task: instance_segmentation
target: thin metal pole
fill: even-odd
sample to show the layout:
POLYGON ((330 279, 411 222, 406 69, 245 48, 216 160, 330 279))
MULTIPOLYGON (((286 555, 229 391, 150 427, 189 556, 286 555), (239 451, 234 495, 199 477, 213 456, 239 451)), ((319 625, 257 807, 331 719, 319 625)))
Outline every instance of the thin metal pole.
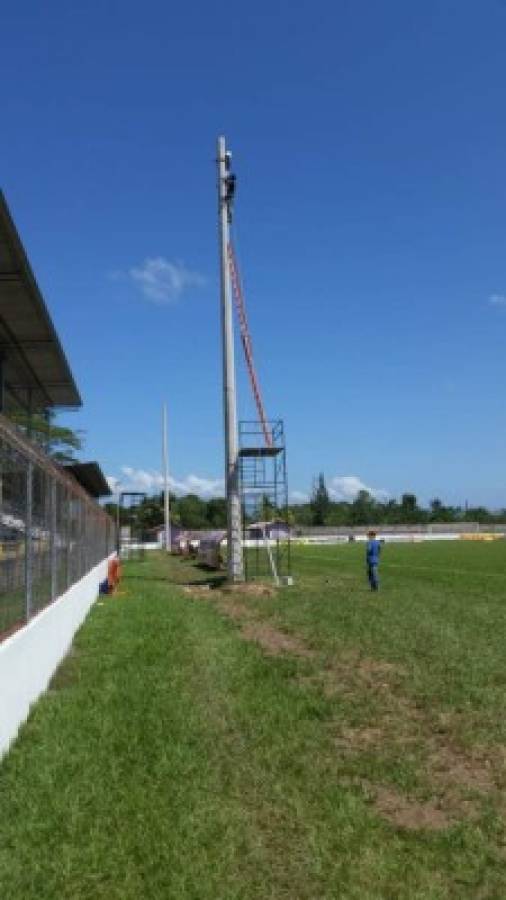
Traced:
POLYGON ((54 600, 56 598, 58 589, 57 570, 57 485, 54 477, 50 475, 50 549, 49 547, 50 557, 51 585, 51 599, 54 600))
POLYGON ((121 548, 121 544, 120 529, 121 525, 120 512, 120 486, 118 482, 117 489, 117 494, 116 517, 116 550, 119 559, 121 548))
POLYGON ((5 412, 5 356, 3 352, 0 352, 0 412, 3 413, 5 412))
POLYGON ((165 549, 169 554, 171 551, 171 537, 170 514, 169 483, 168 452, 167 417, 167 406, 165 402, 163 405, 163 418, 162 427, 163 431, 162 438, 162 452, 163 462, 164 484, 164 514, 165 536, 165 549))
POLYGON ((33 437, 33 392, 30 387, 28 390, 28 409, 27 432, 27 437, 31 440, 33 437))
POLYGON ((225 481, 227 504, 227 567, 229 580, 235 582, 242 581, 244 577, 241 531, 241 510, 239 489, 237 416, 233 326, 230 277, 228 261, 229 229, 229 207, 228 184, 230 154, 227 155, 225 137, 219 137, 217 147, 219 218, 221 292, 221 314, 223 365, 223 394, 225 450, 225 481))
POLYGON ((25 521, 25 617, 27 622, 30 618, 32 613, 33 564, 33 545, 32 522, 33 498, 33 464, 31 460, 28 460, 26 474, 26 498, 25 521))

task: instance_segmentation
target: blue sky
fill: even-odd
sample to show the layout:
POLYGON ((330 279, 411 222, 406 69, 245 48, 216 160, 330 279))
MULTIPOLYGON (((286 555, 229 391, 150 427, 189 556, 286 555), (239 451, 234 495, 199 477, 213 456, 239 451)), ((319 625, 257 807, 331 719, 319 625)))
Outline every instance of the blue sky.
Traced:
MULTIPOLYGON (((360 483, 395 496, 413 489, 424 502, 436 495, 450 501, 506 506, 504 389, 506 378, 506 121, 504 96, 506 1, 428 0, 423 3, 363 0, 233 3, 98 2, 76 5, 54 0, 49 4, 20 2, 3 9, 0 42, 4 126, 0 148, 0 180, 84 398, 84 409, 66 420, 87 432, 85 457, 98 459, 107 473, 131 484, 155 484, 160 465, 160 403, 169 404, 171 471, 179 485, 217 491, 223 470, 214 155, 217 134, 227 134, 238 178, 236 229, 257 363, 269 414, 286 419, 290 488, 307 493, 314 474, 323 469, 337 496, 350 496, 360 483)), ((254 413, 249 390, 238 353, 241 417, 254 413)))

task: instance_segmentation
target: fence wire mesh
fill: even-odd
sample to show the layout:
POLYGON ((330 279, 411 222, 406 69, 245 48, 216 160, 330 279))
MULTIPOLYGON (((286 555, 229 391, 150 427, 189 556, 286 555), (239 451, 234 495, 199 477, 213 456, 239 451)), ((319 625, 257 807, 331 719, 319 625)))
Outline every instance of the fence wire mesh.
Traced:
POLYGON ((81 488, 79 484, 37 447, 20 434, 5 417, 0 415, 0 640, 59 596, 114 550, 116 541, 114 523, 101 507, 81 488))

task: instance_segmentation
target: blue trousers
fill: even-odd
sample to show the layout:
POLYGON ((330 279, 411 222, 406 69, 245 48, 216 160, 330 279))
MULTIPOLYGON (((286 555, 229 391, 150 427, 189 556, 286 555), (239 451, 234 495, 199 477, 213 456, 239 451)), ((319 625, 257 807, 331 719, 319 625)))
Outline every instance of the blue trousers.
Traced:
POLYGON ((372 591, 377 591, 379 587, 378 564, 373 562, 372 564, 368 564, 367 569, 368 578, 370 586, 372 591))

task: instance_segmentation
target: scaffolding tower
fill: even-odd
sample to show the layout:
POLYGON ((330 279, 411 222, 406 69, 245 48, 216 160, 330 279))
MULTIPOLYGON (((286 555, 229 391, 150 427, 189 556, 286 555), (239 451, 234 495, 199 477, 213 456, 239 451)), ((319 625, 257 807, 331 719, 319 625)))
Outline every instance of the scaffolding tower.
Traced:
POLYGON ((288 510, 288 493, 285 438, 283 421, 278 419, 270 421, 240 421, 239 426, 239 466, 243 529, 245 576, 247 580, 268 576, 273 577, 276 584, 291 584, 290 529, 288 510), (266 443, 265 434, 266 425, 271 439, 266 443))

